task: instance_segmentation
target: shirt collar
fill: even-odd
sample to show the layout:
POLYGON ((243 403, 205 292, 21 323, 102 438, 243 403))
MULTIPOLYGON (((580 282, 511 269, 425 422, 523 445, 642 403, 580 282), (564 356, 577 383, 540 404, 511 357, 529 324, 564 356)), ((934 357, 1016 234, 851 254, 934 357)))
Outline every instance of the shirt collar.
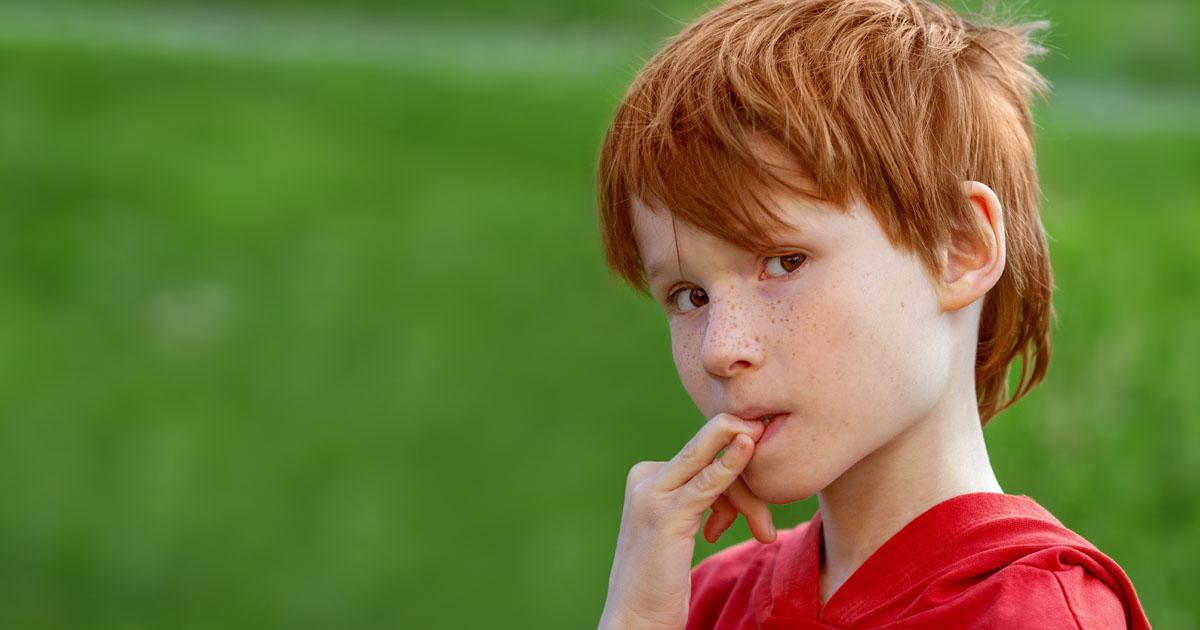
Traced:
POLYGON ((876 550, 838 589, 824 606, 820 603, 819 574, 822 551, 822 523, 819 509, 799 534, 783 539, 771 571, 770 589, 764 589, 757 605, 761 617, 819 619, 832 624, 849 624, 859 617, 919 586, 920 579, 933 574, 938 567, 950 564, 963 553, 963 548, 947 544, 982 522, 992 519, 1016 516, 1050 521, 1056 527, 1063 527, 1057 519, 1028 496, 986 492, 959 495, 940 502, 914 518, 876 550))

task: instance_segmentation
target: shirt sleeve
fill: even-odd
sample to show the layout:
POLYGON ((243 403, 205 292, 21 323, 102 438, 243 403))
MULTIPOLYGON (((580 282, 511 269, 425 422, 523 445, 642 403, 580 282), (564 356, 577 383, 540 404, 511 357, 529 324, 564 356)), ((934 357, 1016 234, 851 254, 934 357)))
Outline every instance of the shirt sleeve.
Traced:
POLYGON ((1121 597, 1100 579, 1080 566, 1075 566, 1068 570, 1052 572, 1063 592, 1064 599, 1081 629, 1086 630, 1105 628, 1124 628, 1128 625, 1124 603, 1121 597))

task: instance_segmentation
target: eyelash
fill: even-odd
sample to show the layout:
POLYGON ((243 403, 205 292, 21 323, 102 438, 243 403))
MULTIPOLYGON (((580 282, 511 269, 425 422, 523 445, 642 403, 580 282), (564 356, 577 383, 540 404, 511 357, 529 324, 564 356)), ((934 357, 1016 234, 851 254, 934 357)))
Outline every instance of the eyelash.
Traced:
MULTIPOLYGON (((684 286, 675 289, 668 293, 666 300, 667 306, 670 311, 681 314, 685 314, 692 311, 683 311, 676 306, 677 300, 677 296, 684 291, 688 291, 695 287, 684 286)), ((787 272, 782 276, 772 276, 772 278, 782 278, 792 275, 798 271, 804 266, 808 259, 806 254, 799 252, 791 252, 770 256, 764 259, 765 262, 775 258, 781 258, 795 256, 801 256, 801 262, 794 270, 787 272)))

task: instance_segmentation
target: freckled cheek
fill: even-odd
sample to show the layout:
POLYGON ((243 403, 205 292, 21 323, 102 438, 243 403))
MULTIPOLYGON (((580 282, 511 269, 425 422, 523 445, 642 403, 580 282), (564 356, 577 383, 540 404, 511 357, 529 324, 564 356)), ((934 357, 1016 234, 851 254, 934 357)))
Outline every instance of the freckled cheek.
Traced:
POLYGON ((827 356, 832 352, 845 347, 848 335, 853 335, 853 324, 846 319, 853 316, 853 308, 839 292, 823 290, 806 295, 806 299, 796 299, 789 302, 789 315, 783 332, 790 341, 794 354, 809 360, 827 356))
POLYGON ((672 354, 680 382, 695 405, 704 413, 709 413, 713 405, 712 394, 709 390, 710 384, 703 365, 700 350, 701 338, 697 332, 680 327, 672 327, 672 354))
POLYGON ((677 369, 682 377, 703 370, 700 361, 700 337, 698 332, 690 328, 682 326, 673 326, 671 332, 672 353, 677 369))
POLYGON ((865 303, 854 289, 850 286, 846 291, 828 290, 810 295, 808 299, 793 305, 792 317, 787 327, 789 363, 795 368, 793 376, 802 390, 815 395, 820 405, 852 406, 863 398, 863 384, 878 380, 881 353, 888 347, 878 328, 873 304, 865 303))

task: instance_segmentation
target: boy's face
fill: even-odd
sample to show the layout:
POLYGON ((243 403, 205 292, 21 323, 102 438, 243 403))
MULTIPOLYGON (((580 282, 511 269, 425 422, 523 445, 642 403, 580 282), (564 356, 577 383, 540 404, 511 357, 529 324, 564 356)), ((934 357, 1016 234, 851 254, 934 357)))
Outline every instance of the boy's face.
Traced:
POLYGON ((767 441, 759 444, 742 476, 754 494, 771 503, 786 503, 812 496, 864 458, 931 413, 950 388, 953 345, 950 328, 940 308, 932 277, 914 255, 893 248, 870 209, 856 203, 846 214, 829 205, 777 195, 772 196, 795 229, 775 234, 779 249, 756 254, 702 232, 667 215, 634 203, 635 236, 647 271, 661 264, 662 271, 649 279, 651 293, 667 312, 675 364, 683 385, 705 418, 753 407, 790 412, 767 441), (670 300, 665 295, 683 289, 670 300))

